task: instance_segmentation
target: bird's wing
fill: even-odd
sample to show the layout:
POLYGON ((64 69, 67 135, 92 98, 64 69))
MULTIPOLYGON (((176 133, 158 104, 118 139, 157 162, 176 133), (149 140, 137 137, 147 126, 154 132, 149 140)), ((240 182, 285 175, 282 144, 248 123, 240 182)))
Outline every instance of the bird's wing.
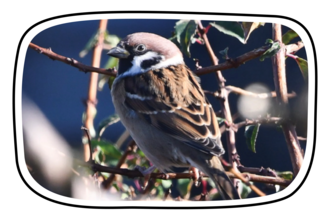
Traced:
POLYGON ((179 65, 146 72, 146 73, 125 78, 125 89, 126 91, 125 104, 142 118, 153 126, 171 136, 186 144, 207 154, 220 155, 224 153, 220 138, 220 133, 216 117, 211 105, 206 98, 200 86, 192 72, 183 65, 179 65))

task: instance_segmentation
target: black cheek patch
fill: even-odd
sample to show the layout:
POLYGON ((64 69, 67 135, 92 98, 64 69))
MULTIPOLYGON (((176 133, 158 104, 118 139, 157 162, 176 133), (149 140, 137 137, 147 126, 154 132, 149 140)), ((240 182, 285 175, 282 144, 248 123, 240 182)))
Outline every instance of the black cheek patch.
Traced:
POLYGON ((159 63, 162 59, 159 55, 158 57, 154 57, 150 59, 146 60, 144 60, 141 64, 141 68, 144 69, 150 68, 150 67, 159 63))

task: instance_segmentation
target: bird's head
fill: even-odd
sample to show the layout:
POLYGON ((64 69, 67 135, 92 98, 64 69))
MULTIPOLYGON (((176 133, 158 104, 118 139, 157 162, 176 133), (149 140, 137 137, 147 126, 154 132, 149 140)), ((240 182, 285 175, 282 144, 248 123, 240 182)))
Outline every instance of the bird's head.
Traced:
POLYGON ((120 59, 119 64, 119 68, 118 75, 125 76, 134 75, 143 73, 152 69, 158 69, 166 67, 173 65, 183 64, 184 63, 182 54, 178 47, 174 43, 167 39, 155 34, 142 32, 130 34, 119 42, 117 46, 109 50, 108 55, 115 57, 120 59))

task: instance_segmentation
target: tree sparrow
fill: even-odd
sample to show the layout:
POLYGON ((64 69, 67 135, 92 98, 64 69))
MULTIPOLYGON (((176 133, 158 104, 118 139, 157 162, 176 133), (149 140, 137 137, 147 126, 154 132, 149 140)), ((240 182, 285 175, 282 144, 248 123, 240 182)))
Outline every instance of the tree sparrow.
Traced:
POLYGON ((182 54, 176 45, 169 40, 157 35, 149 33, 134 33, 121 40, 116 47, 109 50, 108 55, 119 58, 118 74, 113 83, 111 91, 113 103, 121 121, 137 144, 154 166, 163 172, 169 171, 174 167, 195 167, 211 177, 216 184, 220 194, 225 199, 240 199, 239 195, 228 176, 224 173, 224 169, 219 159, 220 155, 224 154, 224 150, 220 140, 221 135, 216 117, 211 105, 206 98, 195 76, 189 68, 185 65, 182 54))

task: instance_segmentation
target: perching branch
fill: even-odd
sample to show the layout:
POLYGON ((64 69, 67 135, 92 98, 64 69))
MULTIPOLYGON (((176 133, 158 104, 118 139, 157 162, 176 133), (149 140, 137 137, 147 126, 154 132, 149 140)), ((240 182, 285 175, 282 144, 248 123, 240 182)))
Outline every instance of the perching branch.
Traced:
MULTIPOLYGON (((242 55, 238 57, 224 62, 217 65, 201 68, 194 71, 196 75, 200 76, 220 70, 224 70, 238 67, 246 62, 259 57, 265 52, 269 49, 269 46, 263 46, 253 50, 242 55)), ((54 53, 50 48, 48 49, 38 46, 30 42, 29 47, 35 50, 40 53, 45 55, 54 60, 57 60, 65 63, 75 67, 84 72, 98 72, 98 73, 115 77, 117 73, 117 69, 110 69, 98 68, 90 66, 85 65, 72 58, 70 58, 54 53)), ((292 44, 286 46, 286 53, 289 54, 296 52, 305 45, 301 42, 296 43, 292 44)))
MULTIPOLYGON (((93 164, 91 169, 95 172, 102 172, 122 175, 127 177, 132 178, 144 177, 142 173, 138 170, 137 169, 133 170, 126 169, 120 168, 109 167, 98 164, 93 164)), ((279 177, 259 176, 261 175, 259 175, 247 173, 242 173, 243 177, 247 180, 249 181, 262 183, 277 184, 283 186, 287 186, 292 182, 279 177)), ((192 179, 194 174, 190 172, 188 173, 151 173, 150 178, 157 179, 169 180, 170 179, 192 179)), ((232 178, 236 178, 236 176, 231 172, 226 172, 227 175, 232 178)), ((78 162, 79 165, 83 166, 90 167, 90 164, 86 163, 78 162)), ((209 177, 201 172, 201 177, 205 178, 209 177)))

